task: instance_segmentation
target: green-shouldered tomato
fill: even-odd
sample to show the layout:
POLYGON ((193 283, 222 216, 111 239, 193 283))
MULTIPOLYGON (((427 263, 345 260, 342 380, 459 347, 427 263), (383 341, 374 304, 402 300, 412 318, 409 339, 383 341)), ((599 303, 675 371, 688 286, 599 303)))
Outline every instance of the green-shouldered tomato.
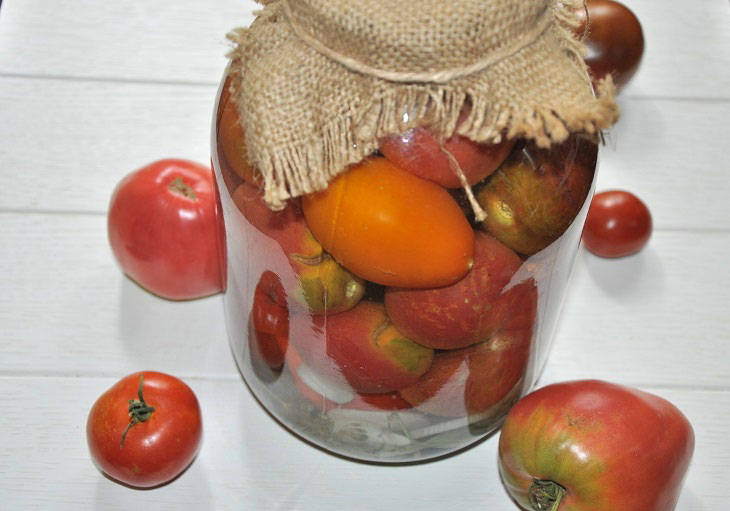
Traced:
POLYGON ((501 431, 499 442, 499 466, 503 481, 509 493, 522 509, 538 511, 669 511, 674 509, 694 449, 694 434, 689 421, 676 407, 661 397, 632 388, 597 380, 582 380, 548 385, 524 397, 509 412, 501 431))

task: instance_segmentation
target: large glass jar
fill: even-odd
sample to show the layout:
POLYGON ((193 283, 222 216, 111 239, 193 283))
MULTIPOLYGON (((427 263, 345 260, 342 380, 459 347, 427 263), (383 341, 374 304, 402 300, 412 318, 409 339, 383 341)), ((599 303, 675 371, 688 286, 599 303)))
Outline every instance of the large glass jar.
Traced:
POLYGON ((263 201, 260 176, 248 163, 238 114, 224 83, 216 105, 213 133, 213 163, 225 222, 227 254, 227 290, 224 298, 227 326, 233 353, 245 381, 261 404, 292 432, 332 452, 357 459, 384 462, 423 460, 454 452, 479 440, 497 428, 511 405, 534 385, 545 360, 578 245, 594 183, 597 144, 577 134, 548 151, 524 140, 507 140, 497 145, 477 144, 457 135, 441 144, 425 127, 382 140, 379 151, 335 177, 325 192, 290 200, 283 211, 272 212, 263 201), (487 215, 484 221, 476 220, 474 200, 487 215), (465 192, 456 168, 471 185, 472 196, 465 192))

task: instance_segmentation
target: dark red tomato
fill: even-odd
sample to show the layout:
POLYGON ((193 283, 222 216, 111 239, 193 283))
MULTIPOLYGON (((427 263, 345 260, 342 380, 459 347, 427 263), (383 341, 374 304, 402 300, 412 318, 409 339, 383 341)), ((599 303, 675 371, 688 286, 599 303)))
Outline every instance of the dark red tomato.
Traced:
POLYGON ((126 176, 117 186, 111 198, 108 215, 108 236, 114 254, 125 273, 144 288, 162 297, 175 300, 196 298, 220 292, 223 288, 219 243, 220 231, 215 196, 211 169, 197 163, 176 159, 163 159, 148 165, 126 176))
MULTIPOLYGON (((644 39, 641 24, 633 12, 620 2, 612 0, 586 0, 586 8, 588 15, 588 26, 586 42, 588 46, 587 64, 595 81, 610 73, 619 88, 626 84, 632 77, 638 68, 643 55, 644 45, 644 39)), ((585 32, 585 10, 580 10, 584 21, 577 31, 580 36, 585 32)))
POLYGON ((181 473, 192 461, 198 450, 202 435, 201 411, 195 394, 185 383, 175 377, 159 372, 146 371, 125 377, 100 396, 91 409, 87 422, 87 440, 91 455, 98 468, 114 479, 135 487, 154 487, 169 481, 181 473))
POLYGON ((522 509, 540 511, 670 511, 675 507, 694 448, 694 433, 688 420, 674 405, 655 395, 635 389, 601 381, 589 380, 560 383, 546 386, 524 397, 510 410, 502 427, 499 442, 499 466, 504 484, 511 496, 522 509))
POLYGON ((250 320, 253 328, 249 340, 252 352, 271 369, 278 370, 282 368, 288 344, 289 330, 289 313, 284 288, 278 276, 267 269, 262 274, 255 289, 250 320))
POLYGON ((616 190, 602 192, 595 195, 591 203, 582 235, 583 242, 586 248, 595 254, 604 257, 621 257, 635 253, 642 249, 649 239, 652 231, 652 219, 648 208, 639 198, 629 192, 616 190))

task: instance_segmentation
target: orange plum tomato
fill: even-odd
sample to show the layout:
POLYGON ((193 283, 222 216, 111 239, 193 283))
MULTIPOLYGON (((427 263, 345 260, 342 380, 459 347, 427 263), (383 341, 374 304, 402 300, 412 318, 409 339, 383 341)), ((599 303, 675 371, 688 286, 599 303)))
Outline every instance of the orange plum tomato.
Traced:
POLYGON ((87 441, 92 458, 99 469, 112 478, 130 486, 144 488, 159 486, 178 476, 192 461, 198 450, 202 435, 201 409, 194 393, 184 382, 174 376, 152 371, 131 374, 120 380, 97 399, 89 413, 86 430, 87 441))
POLYGON ((163 159, 150 164, 126 176, 116 187, 110 201, 107 224, 109 241, 114 255, 125 273, 145 289, 161 297, 175 300, 192 299, 217 293, 223 290, 221 262, 219 222, 223 221, 217 209, 211 168, 193 162, 177 159, 163 159))
POLYGON ((649 240, 652 230, 652 219, 648 208, 640 199, 630 192, 618 190, 611 190, 596 194, 591 202, 582 236, 583 245, 593 253, 602 257, 621 257, 633 254, 641 250, 649 240))
POLYGON ((333 179, 326 190, 305 196, 302 201, 304 215, 311 231, 326 251, 350 271, 365 279, 379 284, 403 287, 432 287, 451 284, 464 276, 471 267, 474 249, 474 233, 460 207, 447 190, 435 183, 417 177, 380 157, 373 157, 349 168, 333 179))
POLYGON ((585 33, 588 50, 586 61, 594 81, 601 79, 608 74, 612 75, 615 84, 620 88, 629 82, 639 67, 644 52, 644 39, 641 25, 635 14, 626 6, 622 3, 614 0, 586 0, 585 9, 580 8, 579 12, 583 21, 576 31, 580 37, 585 33), (588 15, 588 26, 586 30, 586 10, 588 15))
POLYGON ((510 495, 523 510, 620 511, 669 511, 675 508, 694 447, 694 434, 688 419, 672 404, 658 396, 636 389, 598 380, 583 380, 552 384, 528 394, 511 408, 501 430, 498 449, 499 467, 503 482, 510 495))

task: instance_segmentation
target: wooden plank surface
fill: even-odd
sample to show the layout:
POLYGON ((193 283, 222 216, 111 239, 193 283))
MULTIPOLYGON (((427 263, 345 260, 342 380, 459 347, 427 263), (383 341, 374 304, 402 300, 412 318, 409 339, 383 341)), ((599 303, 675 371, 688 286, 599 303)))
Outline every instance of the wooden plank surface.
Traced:
MULTIPOLYGON (((81 409, 89 408, 98 395, 116 380, 112 378, 5 377, 0 378, 0 384, 16 391, 0 395, 0 406, 4 408, 3 448, 0 452, 0 476, 4 509, 48 509, 53 498, 52 509, 128 509, 140 506, 152 506, 156 509, 250 509, 254 510, 315 509, 324 511, 388 509, 415 509, 438 511, 456 505, 464 509, 514 509, 499 481, 496 462, 497 435, 463 453, 436 462, 394 467, 356 463, 326 454, 292 436, 259 410, 251 395, 235 380, 187 379, 203 406, 205 440, 196 461, 172 484, 150 491, 131 490, 108 481, 88 460, 85 436, 85 417, 53 403, 78 403, 81 409), (47 396, 35 413, 27 414, 26 403, 38 402, 37 395, 47 396), (42 488, 37 487, 42 474, 42 488)), ((721 509, 727 496, 723 472, 730 461, 730 444, 723 442, 730 416, 730 393, 726 390, 696 390, 655 387, 641 387, 677 403, 695 426, 698 447, 677 509, 683 511, 721 509), (708 415, 707 408, 717 411, 708 415)))
MULTIPOLYGON (((154 367, 188 376, 238 377, 227 348, 222 302, 219 296, 193 302, 174 303, 151 296, 121 274, 106 243, 106 220, 102 215, 0 213, 0 238, 8 242, 0 257, 0 267, 13 269, 5 278, 6 292, 0 295, 0 322, 3 326, 4 355, 0 362, 0 374, 22 373, 30 356, 37 375, 109 374, 109 367, 124 373, 136 371, 142 358, 154 367), (88 367, 77 367, 81 356, 88 367), (19 312, 13 304, 26 304, 19 312), (54 253, 52 265, 48 260, 49 253, 54 253), (87 310, 83 322, 78 316, 87 310)), ((547 369, 550 379, 562 374, 575 378, 599 377, 610 380, 616 374, 635 384, 700 386, 713 388, 727 384, 726 364, 730 356, 730 340, 725 314, 730 269, 726 260, 726 249, 730 244, 730 232, 657 231, 646 250, 622 260, 605 260, 580 251, 547 369), (702 371, 683 371, 688 360, 702 371), (698 254, 702 254, 701 264, 687 264, 698 254)))
POLYGON ((225 35, 235 27, 248 25, 253 18, 252 11, 257 8, 253 1, 219 0, 212 2, 149 0, 142 2, 99 2, 92 0, 75 0, 71 3, 48 0, 4 0, 0 17, 0 45, 3 57, 0 61, 0 74, 123 81, 149 81, 163 83, 216 84, 226 62, 225 55, 230 47, 225 35))
POLYGON ((161 84, 33 78, 0 78, 0 110, 5 121, 0 125, 0 138, 5 141, 0 150, 5 172, 10 176, 7 192, 0 199, 1 208, 23 211, 67 211, 105 213, 114 187, 123 176, 152 161, 166 157, 178 157, 205 163, 210 161, 210 128, 217 85, 161 84))
MULTIPOLYGON (((297 439, 263 411, 242 381, 228 348, 221 296, 178 304, 153 297, 124 277, 115 263, 106 240, 106 209, 112 189, 123 175, 145 163, 170 155, 207 163, 212 106, 228 46, 226 31, 249 23, 256 5, 250 0, 116 2, 32 0, 3 0, 0 12, 0 286, 0 509, 126 509, 145 506, 157 509, 368 510, 516 509, 498 480, 495 436, 456 456, 429 463, 392 467, 358 463, 331 456, 297 439), (182 376, 196 392, 203 406, 205 434, 201 452, 188 471, 169 485, 150 491, 131 490, 106 479, 91 463, 85 441, 85 417, 95 398, 121 376, 148 367, 182 376)), ((690 4, 682 0, 626 0, 642 21, 647 42, 645 57, 637 76, 618 98, 623 114, 601 154, 598 189, 625 188, 640 194, 653 211, 655 231, 648 247, 636 256, 613 261, 580 251, 541 385, 561 380, 596 377, 636 386, 668 398, 683 410, 695 428, 698 446, 676 511, 706 511, 724 508, 730 474, 730 447, 725 436, 730 417, 730 329, 726 320, 730 271, 725 258, 730 251, 730 166, 725 155, 730 102, 730 12, 727 2, 703 0, 690 4)))

